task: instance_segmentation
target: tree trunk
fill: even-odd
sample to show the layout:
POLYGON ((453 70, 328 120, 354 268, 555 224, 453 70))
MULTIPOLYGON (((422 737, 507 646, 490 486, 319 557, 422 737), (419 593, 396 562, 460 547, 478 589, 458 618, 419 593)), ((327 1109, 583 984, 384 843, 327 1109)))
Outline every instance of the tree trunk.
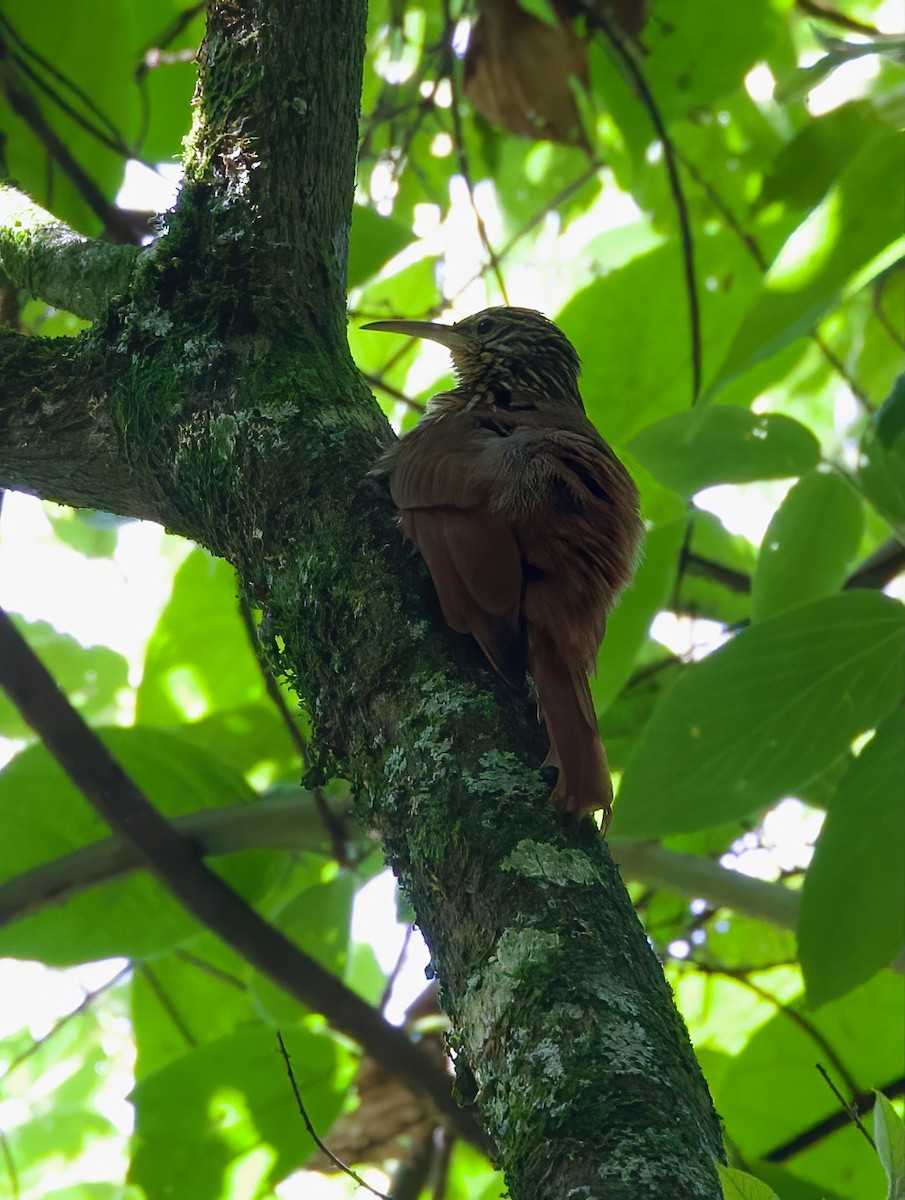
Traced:
POLYGON ((476 1102, 514 1198, 720 1197, 714 1161, 721 1156, 720 1130, 682 1022, 605 844, 589 821, 578 826, 555 815, 537 767, 545 751, 531 706, 503 692, 467 644, 444 628, 425 571, 401 544, 385 488, 366 474, 392 433, 354 367, 345 340, 345 260, 353 184, 365 12, 363 0, 217 0, 211 4, 184 188, 164 234, 140 253, 82 241, 76 282, 71 275, 72 236, 24 202, 0 230, 0 264, 13 279, 96 321, 91 331, 66 344, 0 336, 0 483, 59 501, 158 520, 231 561, 280 653, 280 664, 311 708, 321 773, 348 777, 418 915, 450 1018, 459 1089, 476 1102))

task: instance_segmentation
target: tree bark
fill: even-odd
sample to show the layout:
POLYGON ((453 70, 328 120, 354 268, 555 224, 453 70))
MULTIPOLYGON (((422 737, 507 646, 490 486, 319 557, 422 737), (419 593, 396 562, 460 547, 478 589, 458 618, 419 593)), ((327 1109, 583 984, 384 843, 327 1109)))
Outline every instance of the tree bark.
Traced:
POLYGON ((281 665, 311 707, 320 772, 350 779, 363 816, 378 830, 430 947, 452 1033, 459 1089, 478 1104, 514 1200, 721 1196, 713 1160, 722 1156, 720 1130, 681 1020, 604 841, 589 820, 578 826, 552 812, 538 767, 545 749, 530 705, 505 693, 481 666, 472 648, 443 627, 426 573, 401 544, 386 490, 367 474, 391 432, 351 361, 344 334, 346 245, 352 197, 365 17, 364 0, 212 0, 201 59, 196 115, 181 198, 157 243, 112 265, 108 247, 82 243, 79 286, 67 283, 60 250, 36 272, 27 266, 37 233, 0 227, 0 264, 10 277, 96 319, 93 328, 71 342, 41 343, 7 334, 0 341, 0 483, 60 501, 156 519, 231 561, 279 651, 281 665))

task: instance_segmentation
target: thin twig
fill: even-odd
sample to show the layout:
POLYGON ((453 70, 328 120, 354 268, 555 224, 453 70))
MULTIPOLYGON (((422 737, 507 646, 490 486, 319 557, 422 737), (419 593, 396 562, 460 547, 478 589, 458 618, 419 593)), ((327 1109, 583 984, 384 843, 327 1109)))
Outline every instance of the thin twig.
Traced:
POLYGON ((77 1007, 59 1019, 43 1037, 33 1040, 28 1048, 10 1062, 0 1079, 5 1080, 15 1070, 40 1050, 68 1024, 86 1012, 97 998, 120 982, 133 969, 130 963, 104 984, 92 991, 87 992, 77 1007))
MULTIPOLYGON (((774 1163, 782 1163, 809 1149, 850 1123, 851 1118, 847 1110, 841 1111, 837 1110, 763 1155, 763 1161, 774 1163)), ((870 1111, 875 1101, 874 1092, 863 1092, 856 1095, 851 1105, 860 1114, 870 1111)), ((900 1077, 879 1089, 890 1099, 899 1098, 905 1095, 905 1077, 900 1077)))
POLYGON ((703 369, 700 309, 694 259, 694 243, 685 195, 679 175, 675 149, 654 97, 646 80, 633 45, 623 34, 617 23, 599 5, 592 9, 585 0, 585 14, 590 26, 598 26, 612 45, 635 86, 661 143, 679 225, 689 317, 692 361, 692 406, 696 403, 700 395, 703 369))
MULTIPOLYGON (((736 235, 761 271, 766 272, 769 266, 767 259, 753 235, 745 229, 739 220, 716 190, 691 161, 676 151, 677 157, 683 167, 701 188, 714 209, 721 215, 725 223, 736 235)), ((844 381, 857 401, 869 412, 874 411, 875 406, 816 328, 808 334, 825 359, 844 381)))
POLYGON ((766 272, 769 264, 755 238, 746 230, 727 204, 706 177, 701 174, 696 165, 675 147, 676 158, 704 193, 714 209, 720 213, 726 223, 742 242, 750 255, 762 271, 766 272))
POLYGON ((191 1032, 170 998, 151 969, 147 964, 142 964, 138 969, 163 1010, 185 1042, 187 1046, 194 1048, 198 1045, 198 1041, 191 1032))
POLYGON ((277 1040, 297 1106, 306 1128, 319 1150, 341 1171, 380 1200, 393 1200, 390 1196, 374 1188, 334 1154, 318 1135, 305 1108, 294 1074, 290 1058, 284 1043, 281 1033, 277 1030, 277 1040))
POLYGON ((96 183, 78 162, 47 120, 31 94, 14 71, 8 71, 4 78, 3 92, 10 107, 44 146, 48 154, 48 171, 54 161, 69 179, 87 205, 104 224, 106 230, 117 240, 125 244, 137 244, 136 231, 119 210, 107 200, 96 183))
POLYGON ((398 402, 402 403, 419 414, 424 412, 425 406, 421 403, 408 397, 402 390, 386 383, 381 378, 362 371, 362 377, 370 386, 381 390, 398 402))
POLYGON ((851 1120, 867 1140, 875 1154, 877 1147, 873 1137, 861 1122, 859 1114, 852 1104, 847 1102, 822 1064, 818 1063, 814 1065, 851 1120))
POLYGON ((222 968, 184 949, 178 949, 174 952, 174 956, 199 971, 229 986, 242 993, 247 993, 249 989, 246 982, 222 968))
POLYGON ((0 25, 21 49, 25 57, 29 58, 60 84, 71 92, 98 120, 108 130, 106 135, 79 114, 44 82, 31 67, 26 66, 23 57, 13 52, 12 56, 17 63, 55 103, 93 136, 116 152, 131 157, 131 152, 115 123, 108 117, 87 92, 61 71, 54 63, 38 53, 27 43, 6 16, 0 13, 0 25))
MULTIPOLYGON (((262 644, 258 635, 250 605, 243 594, 240 598, 240 613, 251 647, 259 666, 266 690, 306 767, 310 765, 310 747, 307 739, 299 728, 266 658, 262 644)), ((321 788, 315 787, 310 791, 331 844, 333 855, 342 866, 349 866, 347 849, 348 837, 344 825, 331 809, 324 796, 321 788)))
POLYGON ((776 1011, 786 1017, 804 1033, 830 1061, 837 1072, 844 1080, 846 1085, 854 1095, 858 1090, 856 1082, 837 1051, 823 1033, 801 1012, 780 1000, 774 993, 756 983, 742 969, 731 969, 727 967, 714 967, 707 963, 695 961, 692 965, 705 974, 720 976, 734 980, 774 1007, 776 1011))
POLYGON ((859 33, 871 36, 881 36, 880 32, 875 26, 857 20, 847 15, 820 5, 814 0, 796 0, 797 7, 810 16, 835 24, 840 27, 859 33))
POLYGON ((245 596, 241 593, 239 603, 240 614, 249 643, 259 667, 266 691, 302 761, 307 765, 310 749, 307 739, 297 724, 265 656, 251 608, 245 596))
POLYGON ((379 1010, 383 1012, 388 1004, 392 991, 407 954, 413 931, 413 926, 409 925, 406 929, 401 948, 396 960, 389 974, 378 1005, 379 1010))
POLYGON ((896 330, 883 307, 882 300, 882 293, 887 283, 892 276, 892 268, 877 279, 872 291, 872 306, 874 314, 881 326, 895 344, 905 351, 905 332, 896 330))
POLYGON ((850 374, 844 364, 828 344, 817 328, 809 334, 825 359, 844 381, 854 397, 866 412, 873 412, 877 408, 874 404, 850 374))
POLYGON ((483 218, 476 204, 468 154, 461 119, 457 72, 451 51, 451 38, 455 23, 451 15, 449 0, 443 0, 444 26, 444 45, 446 49, 446 73, 449 80, 451 92, 451 113, 453 128, 453 139, 460 172, 465 182, 480 239, 488 255, 490 268, 493 272, 505 305, 509 303, 507 292, 498 257, 491 244, 483 218))

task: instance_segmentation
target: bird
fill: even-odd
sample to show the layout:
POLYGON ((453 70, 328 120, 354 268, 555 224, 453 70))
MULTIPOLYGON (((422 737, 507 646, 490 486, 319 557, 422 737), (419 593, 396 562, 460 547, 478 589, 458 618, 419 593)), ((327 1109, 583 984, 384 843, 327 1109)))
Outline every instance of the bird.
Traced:
POLYGON ((546 724, 551 749, 542 765, 559 767, 551 799, 561 811, 579 819, 591 810, 602 809, 604 833, 609 827, 614 792, 589 685, 611 608, 632 577, 643 534, 638 492, 632 477, 587 417, 579 388, 580 361, 576 349, 557 325, 536 310, 506 305, 485 309, 452 324, 400 319, 373 321, 362 328, 436 341, 450 350, 457 385, 432 397, 416 427, 382 453, 372 473, 387 479, 403 533, 424 558, 449 627, 474 638, 494 670, 514 689, 524 689, 528 672, 535 682, 539 714, 546 724))

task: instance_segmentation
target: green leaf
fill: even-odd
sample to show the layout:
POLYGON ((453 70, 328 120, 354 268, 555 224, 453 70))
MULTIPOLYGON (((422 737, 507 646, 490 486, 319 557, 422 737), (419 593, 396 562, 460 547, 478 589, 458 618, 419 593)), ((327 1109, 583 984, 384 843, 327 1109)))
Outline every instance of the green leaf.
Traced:
POLYGON ((799 422, 779 414, 756 414, 745 409, 704 405, 659 421, 635 436, 629 444, 630 449, 661 483, 686 496, 719 483, 739 483, 799 475, 815 466, 820 456, 819 444, 813 433, 799 422))
MULTIPOLYGON (((148 1196, 190 1197, 194 1200, 212 1200, 231 1193, 226 1182, 242 1170, 242 1196, 257 1196, 301 1166, 315 1149, 296 1106, 272 1027, 248 1029, 189 1051, 171 1064, 139 1081, 132 1093, 136 1122, 129 1181, 142 1187, 148 1196)), ((350 1070, 350 1055, 328 1035, 293 1029, 284 1031, 283 1038, 306 1109, 315 1129, 326 1131, 340 1111, 350 1070)))
MULTIPOLYGON (((108 138, 117 131, 126 142, 133 135, 138 117, 138 93, 135 87, 129 15, 120 0, 99 0, 80 10, 64 0, 43 0, 37 21, 34 6, 27 0, 4 0, 3 15, 9 26, 4 29, 7 67, 18 87, 41 113, 83 171, 96 184, 105 200, 113 202, 123 176, 125 159, 72 118, 50 96, 57 96, 92 125, 98 127, 108 138), (43 89, 11 60, 14 55, 41 78, 47 90, 43 89), (87 94, 100 117, 81 98, 87 94), (31 51, 53 67, 49 71, 31 51), (82 92, 78 95, 66 83, 71 83, 82 92)), ((54 162, 42 140, 11 109, 6 100, 0 96, 0 127, 4 134, 4 174, 16 179, 19 187, 66 222, 87 234, 99 234, 103 221, 84 198, 82 189, 54 162)))
MULTIPOLYGON (((577 292, 556 318, 584 358, 582 391, 589 417, 611 443, 622 444, 654 420, 687 408, 691 398, 690 375, 690 337, 682 259, 673 240, 605 274, 577 292)), ((730 339, 760 284, 760 273, 733 235, 721 233, 697 238, 696 245, 700 278, 713 280, 713 289, 702 289, 700 297, 705 372, 722 359, 730 339)))
POLYGON ((395 221, 380 215, 370 208, 357 204, 353 207, 350 237, 347 285, 350 289, 360 285, 380 271, 383 266, 414 239, 414 234, 395 221))
POLYGON ((888 1185, 887 1200, 905 1200, 905 1124, 890 1102, 883 1093, 876 1091, 874 1110, 874 1137, 879 1158, 887 1177, 888 1185))
POLYGON ((551 0, 518 0, 518 5, 521 9, 543 22, 557 29, 561 26, 551 0))
POLYGON ((608 439, 620 443, 652 419, 674 411, 687 401, 688 342, 686 329, 680 328, 675 314, 683 311, 684 301, 681 283, 681 264, 674 246, 662 246, 629 262, 578 291, 556 319, 584 356, 582 390, 589 416, 608 439), (601 320, 602 313, 619 314, 619 319, 601 320))
POLYGON ((857 554, 864 525, 862 504, 851 488, 838 475, 818 470, 803 476, 790 491, 772 519, 764 536, 752 585, 752 614, 756 621, 771 617, 795 605, 834 593, 841 587, 857 554))
POLYGON ((816 1006, 842 995, 888 965, 905 942, 905 876, 902 871, 902 849, 905 845, 905 712, 899 708, 880 727, 843 776, 819 838, 804 882, 798 932, 800 957, 810 1003, 816 1006))
MULTIPOLYGON (((14 623, 72 703, 86 720, 92 723, 113 721, 117 715, 117 699, 120 692, 128 688, 128 663, 121 655, 105 646, 84 647, 75 638, 57 631, 45 621, 28 622, 14 614, 14 623)), ((0 689, 0 737, 23 738, 32 736, 32 732, 4 692, 0 689)))
MULTIPOLYGON (((349 872, 344 872, 329 881, 304 890, 286 905, 273 921, 277 928, 304 952, 340 978, 345 970, 350 933, 351 913, 356 881, 349 872)), ((252 980, 252 993, 262 1011, 276 1023, 283 1024, 298 1018, 300 1005, 266 977, 254 973, 252 980)))
POLYGON ((119 530, 123 522, 121 518, 100 511, 70 509, 48 504, 45 508, 57 538, 89 558, 110 557, 116 548, 119 530))
POLYGON ((144 0, 127 0, 132 32, 133 60, 136 67, 141 63, 145 70, 135 72, 135 79, 142 96, 142 115, 140 151, 143 159, 152 163, 170 162, 178 159, 182 149, 182 140, 189 131, 191 123, 191 100, 197 80, 197 65, 190 51, 197 51, 203 37, 205 24, 203 13, 187 10, 180 0, 157 0, 150 5, 144 0), (166 54, 154 55, 147 52, 166 46, 166 54))
POLYGON ((767 166, 758 203, 761 208, 779 202, 801 212, 813 208, 845 167, 880 127, 876 110, 866 99, 842 105, 819 117, 808 121, 767 166))
POLYGON ((609 705, 630 677, 640 650, 646 641, 653 617, 667 604, 675 583, 679 552, 685 535, 686 521, 682 519, 651 530, 646 539, 642 558, 633 583, 623 595, 616 610, 608 617, 606 638, 599 654, 597 675, 590 680, 595 709, 600 713, 609 705))
POLYGON ((905 540, 905 373, 898 378, 892 392, 878 412, 874 414, 862 440, 858 479, 865 493, 879 513, 885 517, 901 538, 905 540))
POLYGON ((744 371, 807 333, 847 294, 856 291, 901 256, 902 210, 901 160, 905 149, 905 135, 881 133, 872 138, 788 241, 764 281, 762 292, 737 332, 710 392, 715 392, 744 371))
POLYGON ((885 718, 900 700, 905 669, 905 619, 901 605, 883 595, 854 591, 809 603, 750 628, 683 673, 656 708, 624 773, 616 812, 617 832, 624 836, 649 837, 698 829, 745 816, 793 792, 846 750, 853 739, 885 718))
POLYGON ((267 699, 264 678, 238 610, 237 589, 234 571, 227 563, 198 548, 188 556, 177 571, 170 600, 165 607, 147 646, 143 677, 136 696, 136 723, 148 725, 177 725, 221 709, 238 709, 267 699))
POLYGON ((644 38, 647 54, 644 60, 645 78, 662 113, 671 116, 702 106, 708 106, 740 88, 745 74, 760 59, 766 56, 782 25, 768 0, 746 0, 746 4, 733 6, 730 16, 722 0, 696 0, 692 5, 680 0, 657 0, 655 19, 650 22, 644 38))
MULTIPOLYGON (((774 1163, 757 1160, 747 1163, 757 1178, 772 1187, 781 1200, 849 1200, 851 1193, 847 1191, 843 1193, 834 1189, 829 1189, 825 1183, 816 1184, 803 1180, 796 1174, 774 1163)), ((845 1182, 840 1178, 839 1186, 845 1188, 845 1182)))
MULTIPOLYGON (((747 1163, 768 1157, 779 1147, 837 1113, 839 1104, 814 1065, 820 1062, 843 1089, 868 1090, 872 1081, 894 1079, 900 1074, 905 1041, 902 1014, 905 997, 905 980, 886 971, 864 986, 812 1013, 803 1008, 799 999, 779 1003, 776 1013, 757 1029, 712 1086, 714 1103, 725 1123, 726 1134, 747 1163), (831 1056, 841 1057, 848 1078, 840 1079, 831 1056)), ((847 1200, 882 1196, 883 1173, 875 1153, 857 1129, 848 1121, 809 1150, 799 1149, 794 1158, 795 1173, 805 1180, 822 1185, 829 1194, 838 1188, 847 1200)), ((757 977, 761 986, 771 990, 770 975, 757 977)))
POLYGON ((767 1185, 746 1172, 726 1167, 717 1162, 717 1168, 723 1191, 723 1200, 779 1200, 775 1192, 767 1185))
MULTIPOLYGON (((141 958, 162 952, 198 933, 199 926, 152 876, 139 872, 77 895, 63 905, 44 908, 0 930, 0 955, 38 959, 54 966, 117 956, 141 958)), ((109 835, 109 830, 42 745, 34 745, 16 756, 0 773, 0 879, 8 879, 109 835)), ((251 800, 251 793, 241 776, 174 733, 135 727, 101 731, 106 746, 156 807, 167 817, 251 800)), ((248 899, 261 894, 271 872, 269 854, 249 851, 217 860, 216 869, 248 899)))
POLYGON ((137 968, 131 977, 131 1019, 136 1048, 135 1079, 140 1080, 182 1057, 192 1048, 223 1038, 257 1022, 259 1018, 245 982, 248 966, 241 957, 212 933, 204 932, 191 941, 188 953, 181 949, 159 956, 137 968))
POLYGON ((178 732, 187 741, 219 757, 222 762, 248 777, 260 767, 266 767, 270 777, 290 780, 297 786, 300 775, 299 753, 274 705, 269 702, 232 709, 219 710, 199 720, 181 725, 178 732))

